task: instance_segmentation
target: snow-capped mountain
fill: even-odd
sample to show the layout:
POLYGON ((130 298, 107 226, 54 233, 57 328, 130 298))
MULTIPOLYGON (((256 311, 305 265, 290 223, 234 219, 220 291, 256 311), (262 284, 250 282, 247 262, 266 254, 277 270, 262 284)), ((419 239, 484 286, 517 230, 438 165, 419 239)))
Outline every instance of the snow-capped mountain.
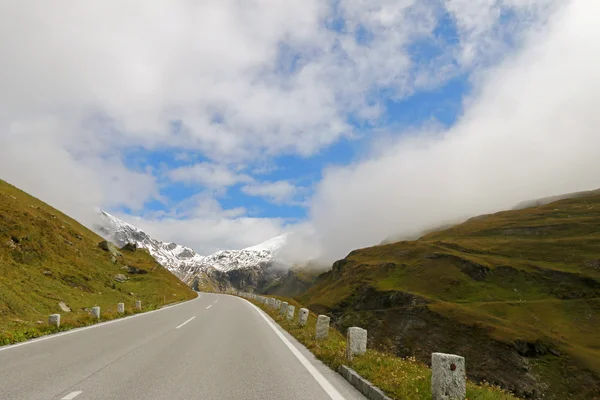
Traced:
POLYGON ((146 248, 154 258, 162 265, 175 273, 181 267, 196 265, 202 261, 204 257, 196 253, 193 249, 179 245, 175 243, 167 243, 154 239, 138 228, 104 211, 101 211, 101 224, 96 227, 99 233, 107 239, 112 241, 120 247, 130 243, 135 243, 138 248, 146 248))
POLYGON ((219 251, 206 257, 202 260, 201 264, 207 266, 211 266, 221 271, 228 271, 234 269, 246 268, 263 265, 272 262, 276 256, 278 250, 285 245, 285 241, 288 234, 283 234, 257 245, 240 250, 229 250, 219 251))
POLYGON ((208 275, 221 283, 225 282, 235 286, 255 283, 267 275, 267 270, 281 269, 276 260, 278 251, 285 245, 289 234, 281 235, 254 246, 239 250, 223 250, 207 256, 203 256, 197 253, 193 249, 173 243, 165 243, 151 237, 140 229, 106 212, 101 211, 102 223, 96 227, 98 232, 107 239, 112 241, 120 247, 130 243, 135 243, 138 248, 145 248, 162 265, 170 270, 186 283, 191 284, 199 280, 205 280, 208 275))

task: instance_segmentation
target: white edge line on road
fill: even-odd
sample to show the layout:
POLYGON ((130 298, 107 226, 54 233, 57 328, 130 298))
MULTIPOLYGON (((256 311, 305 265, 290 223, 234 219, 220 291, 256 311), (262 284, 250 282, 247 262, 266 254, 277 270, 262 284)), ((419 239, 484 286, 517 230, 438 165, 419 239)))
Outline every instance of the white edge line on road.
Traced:
POLYGON ((82 393, 82 391, 75 391, 62 398, 61 400, 71 400, 73 399, 82 393))
POLYGON ((212 304, 208 306, 205 308, 208 309, 212 307, 212 304))
POLYGON ((346 400, 342 395, 306 358, 280 331, 268 318, 265 313, 252 303, 245 299, 239 298, 249 303, 259 314, 273 330, 283 342, 291 351, 325 391, 332 400, 346 400))
POLYGON ((0 346, 0 352, 30 344, 36 343, 47 340, 83 331, 120 322, 142 316, 170 309, 199 299, 200 295, 198 292, 198 296, 194 299, 170 306, 167 306, 159 309, 136 314, 131 316, 116 319, 79 328, 75 328, 64 332, 42 336, 42 337, 10 345, 0 346))
POLYGON ((174 329, 178 329, 182 327, 194 319, 195 319, 195 315, 194 317, 192 317, 181 324, 174 329))

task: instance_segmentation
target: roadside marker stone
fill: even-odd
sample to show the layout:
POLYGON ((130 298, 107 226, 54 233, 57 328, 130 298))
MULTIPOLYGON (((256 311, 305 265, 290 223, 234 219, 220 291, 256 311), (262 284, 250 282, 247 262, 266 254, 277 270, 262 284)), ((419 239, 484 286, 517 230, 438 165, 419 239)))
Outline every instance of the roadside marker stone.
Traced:
POLYGON ((139 301, 136 301, 135 305, 136 309, 141 311, 142 310, 142 306, 141 301, 137 300, 139 301))
POLYGON ((325 339, 328 337, 330 322, 330 317, 329 317, 325 315, 319 315, 317 319, 316 330, 316 339, 325 339))
POLYGON ((299 311, 298 321, 301 326, 305 326, 307 322, 309 314, 309 310, 305 308, 301 308, 299 311))
POLYGON ((288 305, 287 310, 287 319, 289 320, 293 320, 295 312, 295 306, 291 305, 288 305))
POLYGON ((359 327, 349 327, 347 333, 347 359, 352 360, 355 355, 361 355, 366 352, 367 338, 367 330, 363 329, 359 327))
POLYGON ((58 328, 60 327, 60 319, 61 315, 59 314, 51 314, 49 317, 49 324, 54 326, 58 328))
POLYGON ((120 313, 124 313, 125 311, 124 303, 118 303, 117 306, 117 312, 120 313))
POLYGON ((432 389, 432 400, 464 400, 466 397, 466 376, 465 361, 464 357, 456 355, 441 353, 433 353, 431 366, 432 372, 432 377, 431 381, 432 389))
POLYGON ((282 302, 281 305, 280 311, 281 315, 286 315, 288 306, 288 302, 282 302))
POLYGON ((97 319, 101 318, 100 317, 100 307, 96 306, 94 308, 93 306, 91 310, 92 312, 92 316, 97 319))

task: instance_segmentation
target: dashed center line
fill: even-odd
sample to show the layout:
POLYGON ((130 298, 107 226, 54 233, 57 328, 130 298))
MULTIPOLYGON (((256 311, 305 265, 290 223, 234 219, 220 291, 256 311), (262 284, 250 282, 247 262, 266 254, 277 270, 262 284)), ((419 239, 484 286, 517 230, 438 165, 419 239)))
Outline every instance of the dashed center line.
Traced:
POLYGON ((208 309, 213 306, 211 305, 210 305, 205 308, 208 309))
POLYGON ((73 399, 82 393, 82 391, 75 391, 60 399, 63 400, 71 400, 73 399))
POLYGON ((194 317, 192 317, 175 328, 176 329, 178 329, 182 327, 194 319, 195 319, 195 315, 194 317))

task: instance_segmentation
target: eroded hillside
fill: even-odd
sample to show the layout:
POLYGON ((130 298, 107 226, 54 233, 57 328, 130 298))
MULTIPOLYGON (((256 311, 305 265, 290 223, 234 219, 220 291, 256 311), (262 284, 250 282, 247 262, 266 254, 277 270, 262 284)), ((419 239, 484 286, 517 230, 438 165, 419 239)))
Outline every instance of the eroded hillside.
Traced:
POLYGON ((314 310, 333 314, 340 328, 356 324, 368 328, 371 344, 402 355, 414 355, 427 363, 433 351, 456 353, 466 356, 469 375, 476 380, 488 380, 515 391, 523 397, 566 399, 596 398, 600 392, 600 191, 578 198, 562 200, 538 207, 509 211, 478 217, 451 228, 428 234, 416 241, 406 241, 357 250, 335 263, 332 270, 320 276, 312 287, 299 300, 314 310))

